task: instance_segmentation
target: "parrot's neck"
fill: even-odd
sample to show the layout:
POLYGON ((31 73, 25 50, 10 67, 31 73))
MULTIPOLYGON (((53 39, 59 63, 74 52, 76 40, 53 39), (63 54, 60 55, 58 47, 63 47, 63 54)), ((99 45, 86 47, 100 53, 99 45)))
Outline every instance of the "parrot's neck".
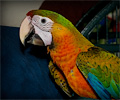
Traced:
POLYGON ((57 64, 57 66, 65 73, 63 74, 68 74, 72 68, 76 65, 76 59, 79 53, 82 52, 86 52, 90 47, 95 46, 91 43, 74 27, 70 30, 66 28, 59 24, 55 23, 54 22, 53 27, 51 31, 53 38, 53 43, 52 47, 48 47, 48 52, 50 52, 50 55, 53 60, 53 62, 57 64))
POLYGON ((63 39, 57 40, 57 44, 54 44, 54 47, 51 49, 49 49, 51 58, 52 58, 54 63, 56 63, 58 67, 62 70, 64 74, 68 74, 71 70, 76 64, 76 59, 79 53, 82 52, 86 52, 90 46, 85 45, 84 47, 80 48, 78 44, 76 43, 75 39, 72 39, 75 37, 70 36, 66 36, 67 37, 65 40, 65 37, 63 39))

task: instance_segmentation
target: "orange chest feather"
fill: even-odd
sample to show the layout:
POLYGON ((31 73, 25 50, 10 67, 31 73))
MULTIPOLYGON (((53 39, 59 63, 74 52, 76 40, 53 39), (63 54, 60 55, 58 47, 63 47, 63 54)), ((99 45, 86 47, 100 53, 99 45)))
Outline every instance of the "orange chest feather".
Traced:
POLYGON ((75 46, 71 44, 69 45, 66 44, 68 43, 65 44, 54 50, 50 52, 50 54, 52 58, 54 63, 56 63, 58 67, 62 70, 64 74, 68 74, 72 68, 76 65, 76 60, 78 53, 79 55, 80 49, 79 48, 75 48, 75 46))

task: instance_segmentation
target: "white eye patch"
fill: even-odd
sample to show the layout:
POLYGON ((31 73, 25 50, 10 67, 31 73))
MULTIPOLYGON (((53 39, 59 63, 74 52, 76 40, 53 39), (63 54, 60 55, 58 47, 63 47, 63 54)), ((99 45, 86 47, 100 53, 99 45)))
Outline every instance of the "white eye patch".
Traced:
POLYGON ((34 15, 32 19, 32 24, 33 24, 40 28, 41 30, 49 32, 47 31, 50 31, 53 24, 53 21, 50 19, 46 17, 43 17, 38 15, 34 15))
POLYGON ((52 28, 53 22, 52 20, 46 17, 43 17, 38 15, 34 15, 32 19, 31 23, 34 27, 35 31, 35 34, 38 34, 41 38, 43 41, 45 45, 45 46, 50 45, 51 45, 52 41, 52 36, 51 32, 50 32, 52 28))

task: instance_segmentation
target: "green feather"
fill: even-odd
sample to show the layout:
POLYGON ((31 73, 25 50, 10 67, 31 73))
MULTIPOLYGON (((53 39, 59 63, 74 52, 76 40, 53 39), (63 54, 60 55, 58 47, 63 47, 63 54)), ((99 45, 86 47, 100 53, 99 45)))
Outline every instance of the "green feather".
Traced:
POLYGON ((55 12, 47 10, 33 10, 27 13, 29 14, 26 15, 32 14, 32 16, 35 15, 39 15, 44 17, 48 17, 49 18, 56 23, 60 24, 70 30, 70 31, 74 31, 78 33, 77 29, 76 29, 72 23, 63 16, 55 12))
POLYGON ((110 83, 110 84, 116 93, 118 95, 119 95, 119 91, 114 80, 112 79, 110 83))
POLYGON ((99 81, 104 87, 114 98, 118 98, 120 89, 120 83, 119 79, 120 75, 119 72, 120 64, 117 62, 120 62, 120 59, 112 54, 98 47, 93 47, 89 48, 87 52, 83 52, 79 54, 77 59, 80 59, 78 60, 77 60, 77 64, 79 69, 83 74, 85 77, 86 78, 88 77, 88 73, 91 73, 96 76, 99 80, 99 81), (87 73, 86 71, 87 68, 87 73))
POLYGON ((101 77, 101 74, 99 73, 100 72, 95 69, 95 68, 91 68, 91 73, 98 77, 101 77))
POLYGON ((119 81, 118 79, 119 79, 118 73, 114 73, 113 76, 113 78, 118 85, 119 81))

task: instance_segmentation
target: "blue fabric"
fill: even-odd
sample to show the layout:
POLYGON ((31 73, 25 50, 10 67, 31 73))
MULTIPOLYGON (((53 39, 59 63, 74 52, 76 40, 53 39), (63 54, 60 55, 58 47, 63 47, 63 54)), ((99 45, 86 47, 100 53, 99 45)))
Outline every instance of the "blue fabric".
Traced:
POLYGON ((9 27, 1 26, 1 69, 1 93, 2 91, 1 97, 5 99, 61 99, 68 98, 54 83, 54 82, 51 78, 48 68, 48 62, 46 52, 46 48, 29 45, 29 47, 25 48, 24 48, 20 42, 19 37, 19 28, 13 27, 9 27))

